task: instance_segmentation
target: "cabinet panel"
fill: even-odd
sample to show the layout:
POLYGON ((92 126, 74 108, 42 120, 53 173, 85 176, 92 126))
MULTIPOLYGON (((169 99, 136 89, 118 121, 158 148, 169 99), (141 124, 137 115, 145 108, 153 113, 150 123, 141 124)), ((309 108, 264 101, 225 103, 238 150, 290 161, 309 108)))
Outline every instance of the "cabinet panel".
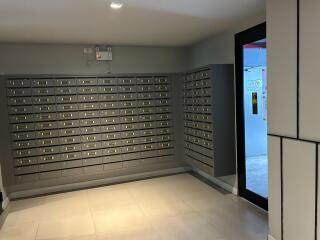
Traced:
POLYGON ((108 171, 113 170, 115 170, 123 168, 123 163, 112 163, 108 164, 104 164, 104 170, 108 171))
POLYGON ((29 77, 25 78, 9 79, 6 84, 11 135, 14 167, 13 172, 17 184, 33 181, 39 181, 84 174, 94 174, 104 170, 109 171, 138 166, 141 158, 153 158, 159 156, 160 142, 165 143, 172 140, 170 136, 173 132, 165 131, 170 124, 165 124, 172 116, 168 114, 171 110, 170 105, 171 92, 169 79, 165 76, 149 77, 151 76, 139 77, 132 76, 120 77, 56 77, 39 78, 33 79, 29 77), (162 131, 158 132, 159 124, 162 126, 162 131))
POLYGON ((24 105, 31 105, 33 101, 31 97, 12 97, 8 98, 8 104, 9 106, 24 105))
POLYGON ((36 113, 40 113, 55 112, 57 111, 57 109, 56 105, 34 105, 33 108, 33 112, 36 113))
POLYGON ((18 97, 31 96, 32 94, 32 93, 31 89, 27 88, 26 89, 24 88, 11 88, 13 89, 8 89, 7 92, 7 96, 18 97))
POLYGON ((77 80, 75 79, 69 79, 65 78, 67 79, 57 79, 56 81, 56 85, 57 87, 64 86, 76 86, 77 84, 77 80))
POLYGON ((31 80, 31 86, 34 87, 52 87, 56 85, 56 81, 53 79, 35 79, 31 80))
POLYGON ((70 176, 79 175, 83 173, 83 169, 81 168, 74 168, 72 169, 68 169, 62 170, 62 176, 70 176))
POLYGON ((28 79, 11 79, 7 81, 7 87, 22 88, 27 88, 31 86, 31 81, 28 79))
POLYGON ((55 89, 53 88, 33 88, 32 91, 32 95, 35 96, 48 96, 52 95, 51 96, 55 95, 55 89))
POLYGON ((58 171, 43 172, 39 173, 39 175, 40 179, 44 179, 43 180, 47 179, 51 179, 58 178, 62 176, 62 171, 60 170, 58 171))
POLYGON ((101 85, 117 85, 117 79, 115 78, 99 78, 98 80, 98 84, 101 85))
POLYGON ((87 158, 89 159, 84 159, 83 162, 83 166, 90 166, 95 165, 102 164, 102 158, 87 158))

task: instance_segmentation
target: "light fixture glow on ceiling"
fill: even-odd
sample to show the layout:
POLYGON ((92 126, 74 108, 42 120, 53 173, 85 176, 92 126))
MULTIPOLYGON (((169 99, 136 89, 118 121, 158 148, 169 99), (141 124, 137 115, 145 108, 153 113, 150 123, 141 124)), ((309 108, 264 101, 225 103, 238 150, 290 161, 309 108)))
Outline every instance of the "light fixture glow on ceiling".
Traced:
POLYGON ((114 9, 118 9, 122 8, 123 4, 124 3, 118 2, 112 2, 110 5, 111 8, 114 9))

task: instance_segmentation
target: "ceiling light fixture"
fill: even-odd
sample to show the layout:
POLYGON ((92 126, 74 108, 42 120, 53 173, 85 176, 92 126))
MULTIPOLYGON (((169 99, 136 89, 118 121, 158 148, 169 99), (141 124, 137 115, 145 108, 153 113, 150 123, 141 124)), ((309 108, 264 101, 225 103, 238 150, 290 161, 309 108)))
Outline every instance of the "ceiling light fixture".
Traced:
POLYGON ((118 9, 122 8, 123 4, 124 3, 118 2, 111 2, 110 7, 113 9, 118 9))

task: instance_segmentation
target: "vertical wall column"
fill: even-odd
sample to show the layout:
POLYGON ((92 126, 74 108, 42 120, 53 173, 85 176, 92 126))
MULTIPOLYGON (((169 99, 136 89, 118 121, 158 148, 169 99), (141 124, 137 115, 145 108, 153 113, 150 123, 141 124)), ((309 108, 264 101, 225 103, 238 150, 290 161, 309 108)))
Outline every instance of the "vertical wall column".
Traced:
POLYGON ((313 25, 320 21, 320 2, 312 0, 286 0, 282 1, 268 0, 267 5, 268 53, 269 133, 269 228, 269 238, 279 240, 317 240, 320 233, 318 225, 319 219, 319 175, 320 111, 318 107, 320 102, 320 97, 319 93, 320 83, 318 75, 320 48, 318 44, 320 40, 320 30, 313 25))
POLYGON ((316 143, 304 142, 297 140, 283 139, 283 220, 283 239, 292 240, 315 240, 315 197, 316 193, 315 190, 316 182, 315 184, 316 154, 316 143))
POLYGON ((272 192, 269 196, 269 225, 270 233, 276 240, 281 240, 282 227, 281 223, 282 205, 281 207, 282 195, 281 183, 282 181, 281 173, 282 161, 281 163, 282 138, 269 136, 268 139, 269 157, 268 155, 269 161, 269 169, 272 169, 272 171, 269 171, 269 188, 272 192))
POLYGON ((297 5, 296 0, 267 0, 267 41, 268 57, 267 61, 268 69, 268 129, 269 133, 274 134, 295 137, 298 135, 297 130, 297 5))
POLYGON ((320 30, 317 26, 320 20, 320 2, 312 0, 300 0, 300 85, 299 90, 300 94, 300 126, 301 138, 313 140, 319 142, 320 140, 320 112, 319 110, 320 96, 319 92, 320 88, 319 72, 320 66, 319 55, 320 57, 320 30))

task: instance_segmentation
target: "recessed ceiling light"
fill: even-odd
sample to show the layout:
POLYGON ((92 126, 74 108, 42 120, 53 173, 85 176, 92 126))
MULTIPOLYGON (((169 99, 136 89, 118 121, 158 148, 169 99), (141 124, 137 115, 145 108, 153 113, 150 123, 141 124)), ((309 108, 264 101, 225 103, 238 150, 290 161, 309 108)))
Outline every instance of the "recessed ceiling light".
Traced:
POLYGON ((114 9, 118 9, 122 8, 123 4, 124 3, 118 2, 112 2, 110 5, 111 8, 114 9))

